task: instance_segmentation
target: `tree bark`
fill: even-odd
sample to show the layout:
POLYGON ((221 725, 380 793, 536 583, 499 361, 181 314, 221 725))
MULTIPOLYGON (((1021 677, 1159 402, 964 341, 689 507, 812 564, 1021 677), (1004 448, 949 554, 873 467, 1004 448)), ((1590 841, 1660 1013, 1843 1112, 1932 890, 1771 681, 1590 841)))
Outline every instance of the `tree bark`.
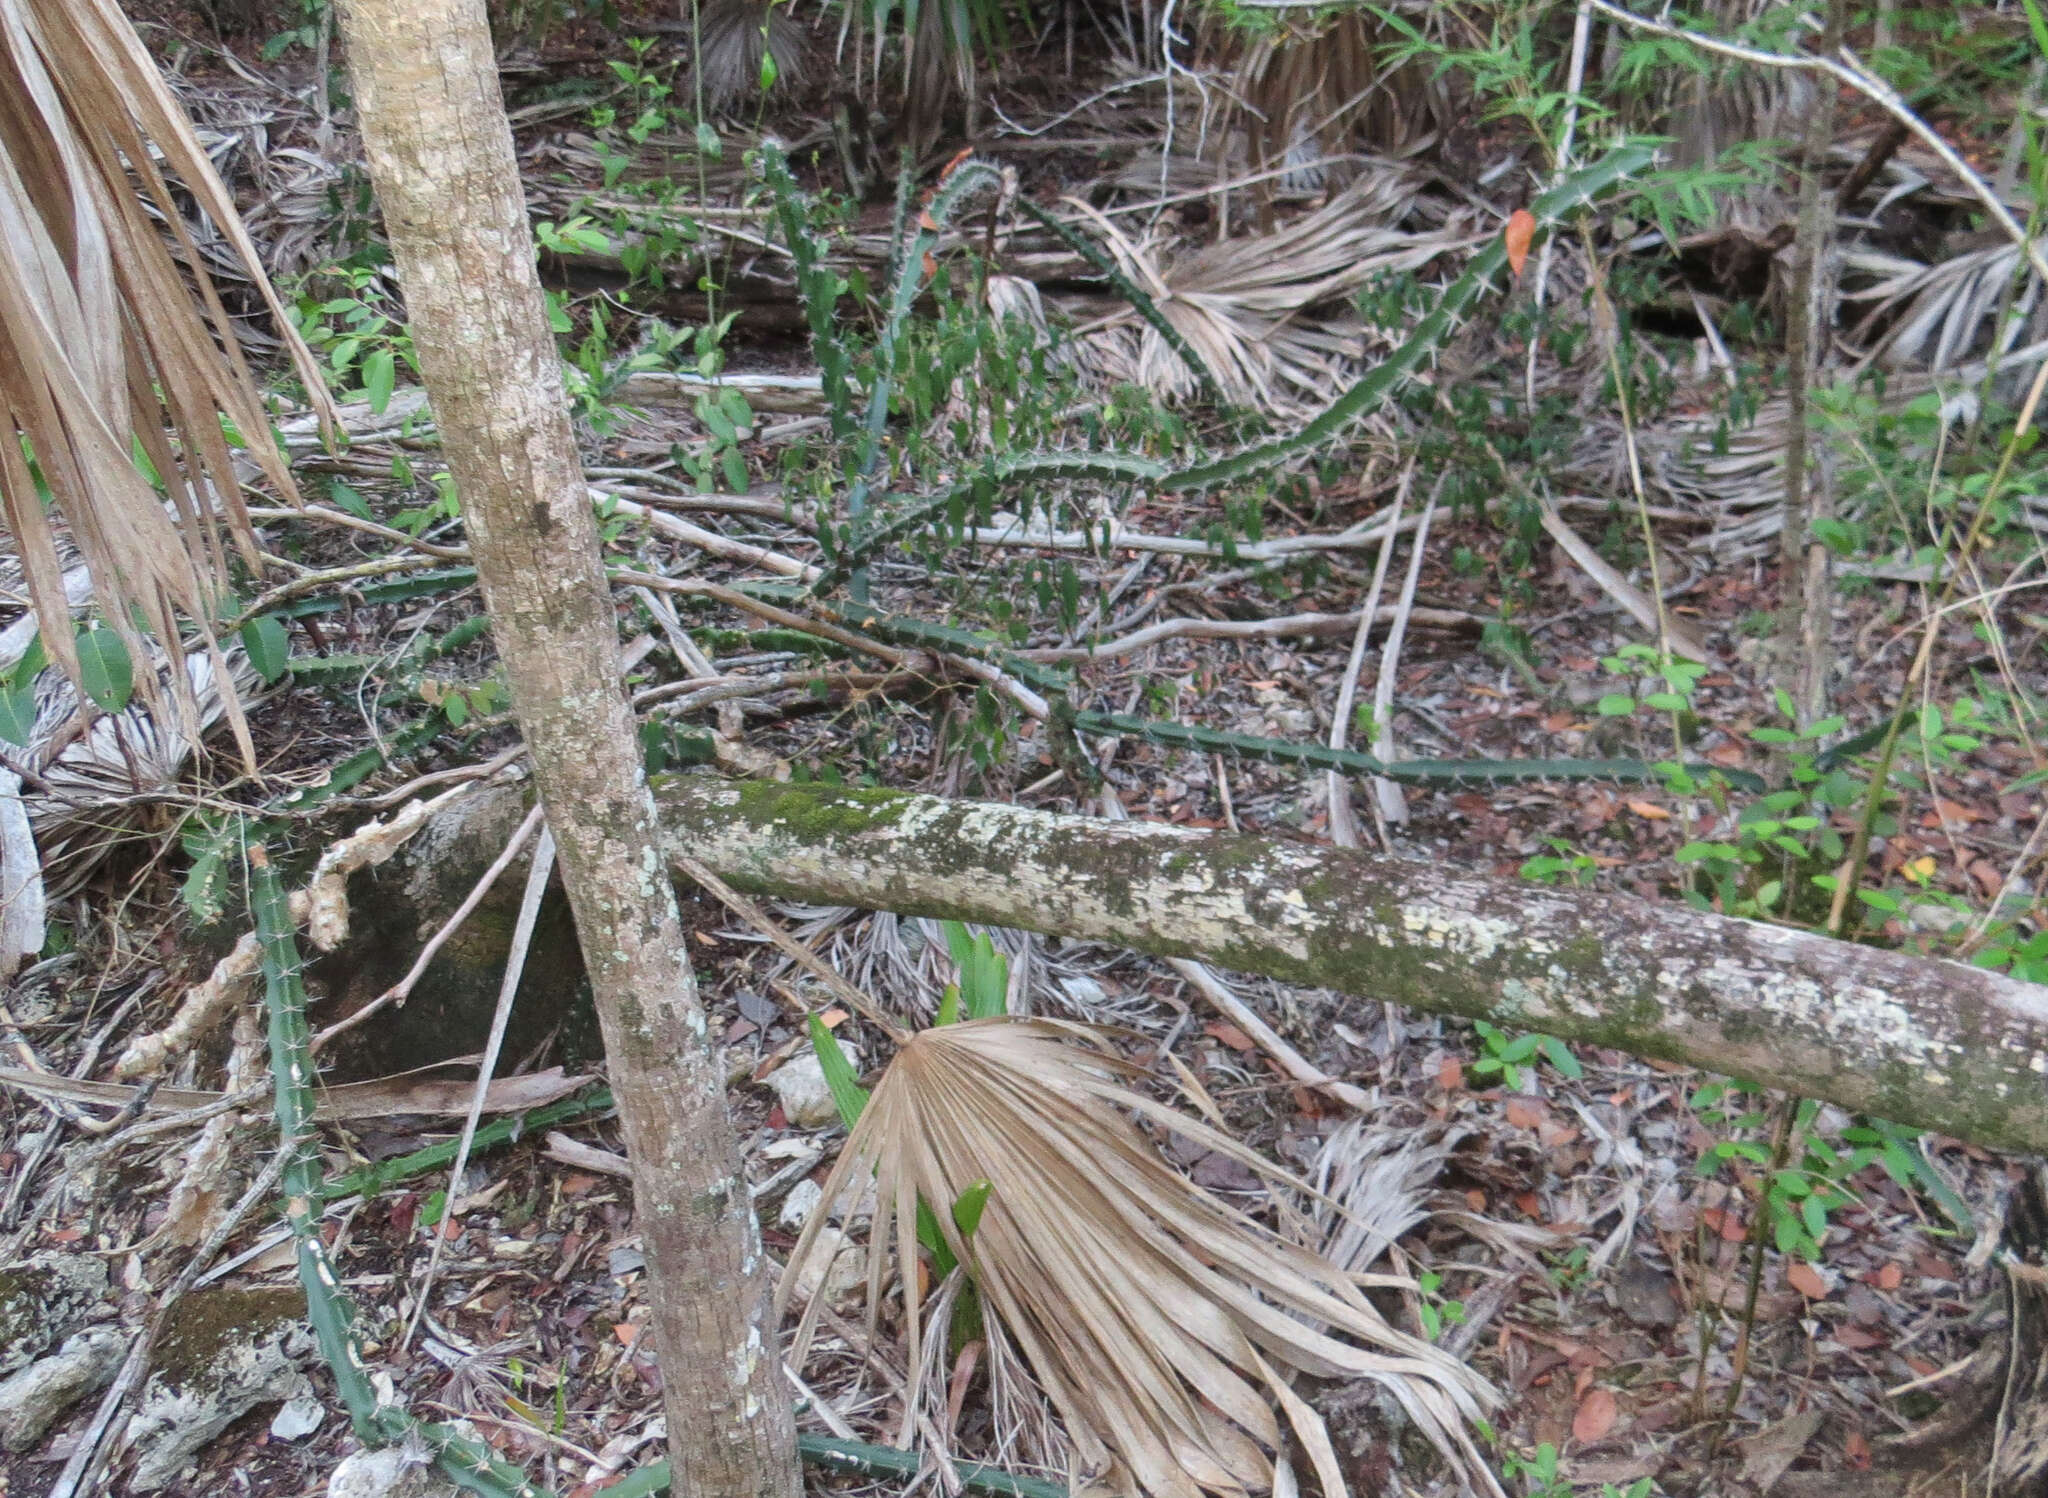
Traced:
MULTIPOLYGON (((1831 517, 1830 456, 1812 431, 1811 388, 1825 359, 1833 277, 1831 246, 1837 203, 1822 182, 1834 130, 1836 87, 1832 77, 1815 78, 1816 96, 1802 141, 1799 208, 1786 337, 1788 432, 1784 465, 1785 499, 1781 538, 1780 679, 1794 701, 1801 728, 1825 716, 1832 603, 1828 548, 1815 535, 1815 523, 1831 517)), ((1847 0, 1827 0, 1825 25, 1816 50, 1828 57, 1839 49, 1847 18, 1847 0)))
POLYGON ((348 0, 341 13, 368 162, 409 309, 414 342, 458 493, 496 642, 561 860, 632 1160, 677 1491, 698 1498, 794 1498, 800 1491, 791 1407, 768 1315, 766 1264, 671 884, 663 875, 655 814, 622 684, 614 614, 546 313, 482 0, 348 0))
POLYGON ((739 887, 776 896, 994 924, 1133 948, 1702 1067, 1988 1145, 2048 1153, 2048 989, 1987 971, 1651 901, 1465 876, 1432 864, 1351 851, 893 792, 726 781, 705 774, 667 777, 655 789, 670 842, 739 887))

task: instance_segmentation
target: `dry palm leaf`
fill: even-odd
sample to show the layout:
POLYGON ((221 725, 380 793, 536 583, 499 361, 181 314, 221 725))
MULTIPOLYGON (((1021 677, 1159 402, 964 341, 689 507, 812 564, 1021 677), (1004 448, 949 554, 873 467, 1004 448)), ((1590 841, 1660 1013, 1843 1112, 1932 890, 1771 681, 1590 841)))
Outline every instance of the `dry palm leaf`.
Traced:
MULTIPOLYGON (((263 291, 309 393, 325 402, 317 368, 261 276, 258 258, 206 153, 114 0, 0 0, 0 396, 13 430, 0 443, 0 495, 51 657, 76 680, 79 666, 68 622, 55 531, 38 485, 45 484, 92 573, 108 619, 137 661, 146 658, 136 616, 170 651, 172 691, 187 693, 178 615, 196 624, 214 654, 205 623, 226 576, 222 520, 253 567, 256 557, 224 424, 241 433, 249 453, 281 493, 293 494, 289 472, 268 437, 268 418, 224 312, 173 200, 160 160, 222 234, 263 291), (169 487, 169 512, 131 455, 131 443, 169 487)), ((238 707, 227 703, 246 760, 254 758, 238 707)), ((197 709, 188 699, 185 728, 196 727, 197 709)))
MULTIPOLYGON (((1323 1421, 1288 1383, 1293 1375, 1370 1380, 1386 1388, 1437 1448, 1497 1495, 1466 1430, 1498 1397, 1482 1378, 1435 1347, 1388 1325, 1359 1288, 1408 1281, 1348 1274, 1212 1198, 1165 1165, 1130 1116, 1223 1153, 1278 1182, 1290 1179, 1225 1135, 1123 1087, 1117 1078, 1136 1074, 1092 1030, 1066 1023, 1001 1018, 937 1026, 910 1037, 868 1101, 793 1252, 777 1298, 785 1306, 837 1205, 875 1183, 874 1247, 896 1240, 913 1385, 905 1396, 906 1425, 920 1406, 924 1332, 916 1263, 919 1199, 1060 1413, 1080 1463, 1120 1490, 1167 1498, 1263 1491, 1273 1487, 1280 1410, 1330 1498, 1347 1490, 1323 1421), (964 1237, 949 1211, 972 1184, 991 1185, 978 1227, 964 1237)), ((887 1253, 868 1255, 869 1328, 884 1298, 887 1253)), ((821 1296, 807 1307, 791 1355, 801 1367, 821 1296)))
MULTIPOLYGON (((1449 229, 1414 231, 1394 227, 1414 206, 1420 183, 1405 169, 1383 164, 1322 207, 1268 234, 1226 240, 1169 259, 1157 232, 1137 241, 1084 204, 1073 203, 1092 219, 1122 269, 1154 302, 1210 368, 1230 399, 1283 415, 1300 402, 1319 406, 1340 378, 1342 362, 1358 342, 1309 316, 1313 307, 1348 297, 1378 276, 1420 269, 1438 257, 1470 246, 1471 238, 1449 229)), ((1157 394, 1179 400, 1197 392, 1197 378, 1154 328, 1139 331, 1135 365, 1128 373, 1157 394)), ((1138 316, 1131 312, 1092 338, 1096 354, 1114 357, 1117 337, 1138 316)))
MULTIPOLYGON (((1731 430, 1716 413, 1687 414, 1641 429, 1638 443, 1651 489, 1697 509, 1710 523, 1688 546, 1723 563, 1773 554, 1782 525, 1783 465, 1789 417, 1783 396, 1764 403, 1749 426, 1731 430)), ((1941 374, 1907 371, 1888 378, 1878 398, 1885 410, 1896 411, 1933 391, 1944 394, 1943 421, 1965 418, 1976 410, 1975 388, 1992 371, 1981 358, 1941 374)), ((1596 477, 1613 466, 1619 437, 1591 424, 1574 452, 1573 467, 1596 477)), ((2048 339, 2003 354, 1996 368, 2001 379, 2015 383, 2027 377, 2048 354, 2048 339)), ((2033 527, 2048 526, 2048 497, 2025 491, 2015 497, 2033 527)), ((1858 518, 1851 504, 1840 501, 1845 518, 1858 518)))
POLYGON ((698 9, 698 68, 689 86, 701 78, 703 106, 710 112, 721 112, 762 94, 765 57, 773 62, 769 85, 788 89, 802 84, 808 59, 806 33, 786 7, 768 0, 707 0, 698 9))
MULTIPOLYGON (((166 654, 151 641, 143 670, 156 678, 116 713, 101 713, 60 670, 39 672, 34 683, 35 712, 27 743, 14 753, 30 777, 18 796, 34 836, 49 900, 65 899, 82 887, 106 854, 150 814, 151 803, 175 790, 195 744, 220 722, 232 701, 250 702, 262 681, 239 644, 183 658, 184 683, 172 682, 166 654), (225 663, 231 690, 223 694, 218 668, 225 663)), ((73 613, 83 613, 94 601, 92 578, 67 544, 60 547, 63 593, 73 613)), ((13 670, 37 637, 37 618, 30 612, 0 631, 0 672, 13 670)), ((14 558, 0 558, 0 592, 19 597, 14 558)))
POLYGON ((1283 164, 1293 169, 1284 181, 1290 187, 1322 184, 1326 161, 1361 151, 1403 156, 1425 148, 1452 119, 1448 86, 1420 62, 1381 67, 1384 23, 1369 10, 1357 9, 1311 20, 1280 12, 1276 29, 1254 35, 1222 21, 1220 11, 1211 12, 1206 36, 1233 68, 1229 108, 1216 142, 1227 150, 1233 124, 1243 129, 1252 170, 1261 171, 1283 164))
POLYGON ((1879 327, 1885 328, 1866 355, 1892 369, 1920 368, 1939 373, 1967 361, 1991 340, 2000 356, 2008 355, 2024 336, 2039 336, 2040 282, 2024 268, 2020 246, 2004 243, 1960 254, 1933 265, 1860 249, 1844 256, 1844 272, 1871 277, 1870 283, 1842 292, 1843 300, 1871 304, 1855 332, 1859 337, 1879 327), (1985 329, 2003 314, 2005 319, 1988 341, 1985 329))

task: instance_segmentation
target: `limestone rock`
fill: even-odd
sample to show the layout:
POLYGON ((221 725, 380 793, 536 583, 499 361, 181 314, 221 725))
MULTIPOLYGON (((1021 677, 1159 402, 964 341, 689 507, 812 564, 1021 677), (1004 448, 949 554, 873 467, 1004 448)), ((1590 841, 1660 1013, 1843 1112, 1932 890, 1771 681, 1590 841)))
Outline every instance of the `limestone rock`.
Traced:
POLYGON ((459 1490, 438 1473, 423 1447, 411 1445, 357 1451, 342 1459, 330 1476, 327 1491, 330 1498, 456 1498, 459 1490))
POLYGON ((234 1421, 259 1405, 295 1399, 312 1391, 301 1365, 314 1351, 303 1292, 296 1289, 213 1289, 196 1291, 177 1303, 155 1348, 152 1363, 129 1434, 139 1459, 128 1483, 132 1492, 153 1492, 174 1482, 191 1458, 234 1421))
POLYGON ((126 1356, 126 1342, 120 1332, 108 1326, 82 1331, 66 1340, 58 1352, 24 1367, 0 1384, 0 1447, 16 1453, 31 1449, 69 1408, 107 1384, 126 1356))
POLYGON ((92 1318, 109 1289, 106 1262, 92 1254, 40 1253, 17 1265, 0 1270, 0 1376, 9 1375, 35 1361, 92 1318))
POLYGON ((806 1304, 823 1289, 826 1304, 837 1308, 850 1300, 866 1285, 866 1257, 861 1245, 851 1240, 836 1227, 825 1226, 819 1229, 818 1237, 796 1280, 795 1295, 798 1302, 806 1304))
MULTIPOLYGON (((820 1129, 839 1123, 839 1114, 816 1054, 806 1048, 764 1079, 776 1093, 791 1126, 806 1129, 820 1129)), ((841 1046, 857 1073, 861 1064, 858 1051, 842 1042, 841 1046)))

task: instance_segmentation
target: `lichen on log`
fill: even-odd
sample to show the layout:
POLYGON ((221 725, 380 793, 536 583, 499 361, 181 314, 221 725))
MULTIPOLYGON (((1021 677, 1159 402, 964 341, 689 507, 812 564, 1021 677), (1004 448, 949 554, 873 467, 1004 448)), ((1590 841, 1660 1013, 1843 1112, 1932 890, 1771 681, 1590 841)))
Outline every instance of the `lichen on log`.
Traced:
POLYGON ((1436 864, 1332 848, 887 791, 730 781, 692 773, 663 779, 656 789, 670 842, 737 886, 757 893, 1007 926, 1171 956, 1697 1066, 1986 1145, 2048 1153, 2048 989, 1993 972, 1632 897, 1543 887, 1458 873, 1436 864))

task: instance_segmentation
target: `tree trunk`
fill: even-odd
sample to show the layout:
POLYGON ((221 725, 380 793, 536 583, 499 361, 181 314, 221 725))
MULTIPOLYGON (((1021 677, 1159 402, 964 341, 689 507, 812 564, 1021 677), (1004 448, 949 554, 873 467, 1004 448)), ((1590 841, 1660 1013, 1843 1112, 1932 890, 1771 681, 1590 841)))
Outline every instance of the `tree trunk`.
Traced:
POLYGON ((482 0, 348 0, 341 12, 367 158, 409 308, 413 336, 464 517, 514 707, 555 839, 606 1043, 609 1067, 635 1169, 637 1219, 644 1237, 677 1492, 696 1498, 794 1498, 800 1489, 790 1402, 768 1315, 766 1264, 673 893, 656 848, 657 824, 622 686, 616 625, 547 318, 482 0))
POLYGON ((688 774, 662 780, 656 791, 670 842, 739 887, 790 898, 989 923, 1173 956, 1693 1065, 1988 1145, 2048 1153, 2048 988, 1978 969, 1640 899, 1463 876, 1433 864, 1327 847, 1072 816, 914 794, 744 782, 688 774))
MULTIPOLYGON (((1779 679, 1794 700, 1800 728, 1824 718, 1832 606, 1828 547, 1815 536, 1815 523, 1831 517, 1831 461, 1812 430, 1811 388, 1823 363, 1828 336, 1833 276, 1831 249, 1837 203, 1822 182, 1834 131, 1836 86, 1831 76, 1815 78, 1816 95, 1802 141, 1799 211, 1794 250, 1794 271, 1787 311, 1788 434, 1784 467, 1785 499, 1781 539, 1779 679)), ((1847 16, 1847 0, 1828 0, 1825 25, 1816 50, 1829 57, 1840 47, 1847 16)))

